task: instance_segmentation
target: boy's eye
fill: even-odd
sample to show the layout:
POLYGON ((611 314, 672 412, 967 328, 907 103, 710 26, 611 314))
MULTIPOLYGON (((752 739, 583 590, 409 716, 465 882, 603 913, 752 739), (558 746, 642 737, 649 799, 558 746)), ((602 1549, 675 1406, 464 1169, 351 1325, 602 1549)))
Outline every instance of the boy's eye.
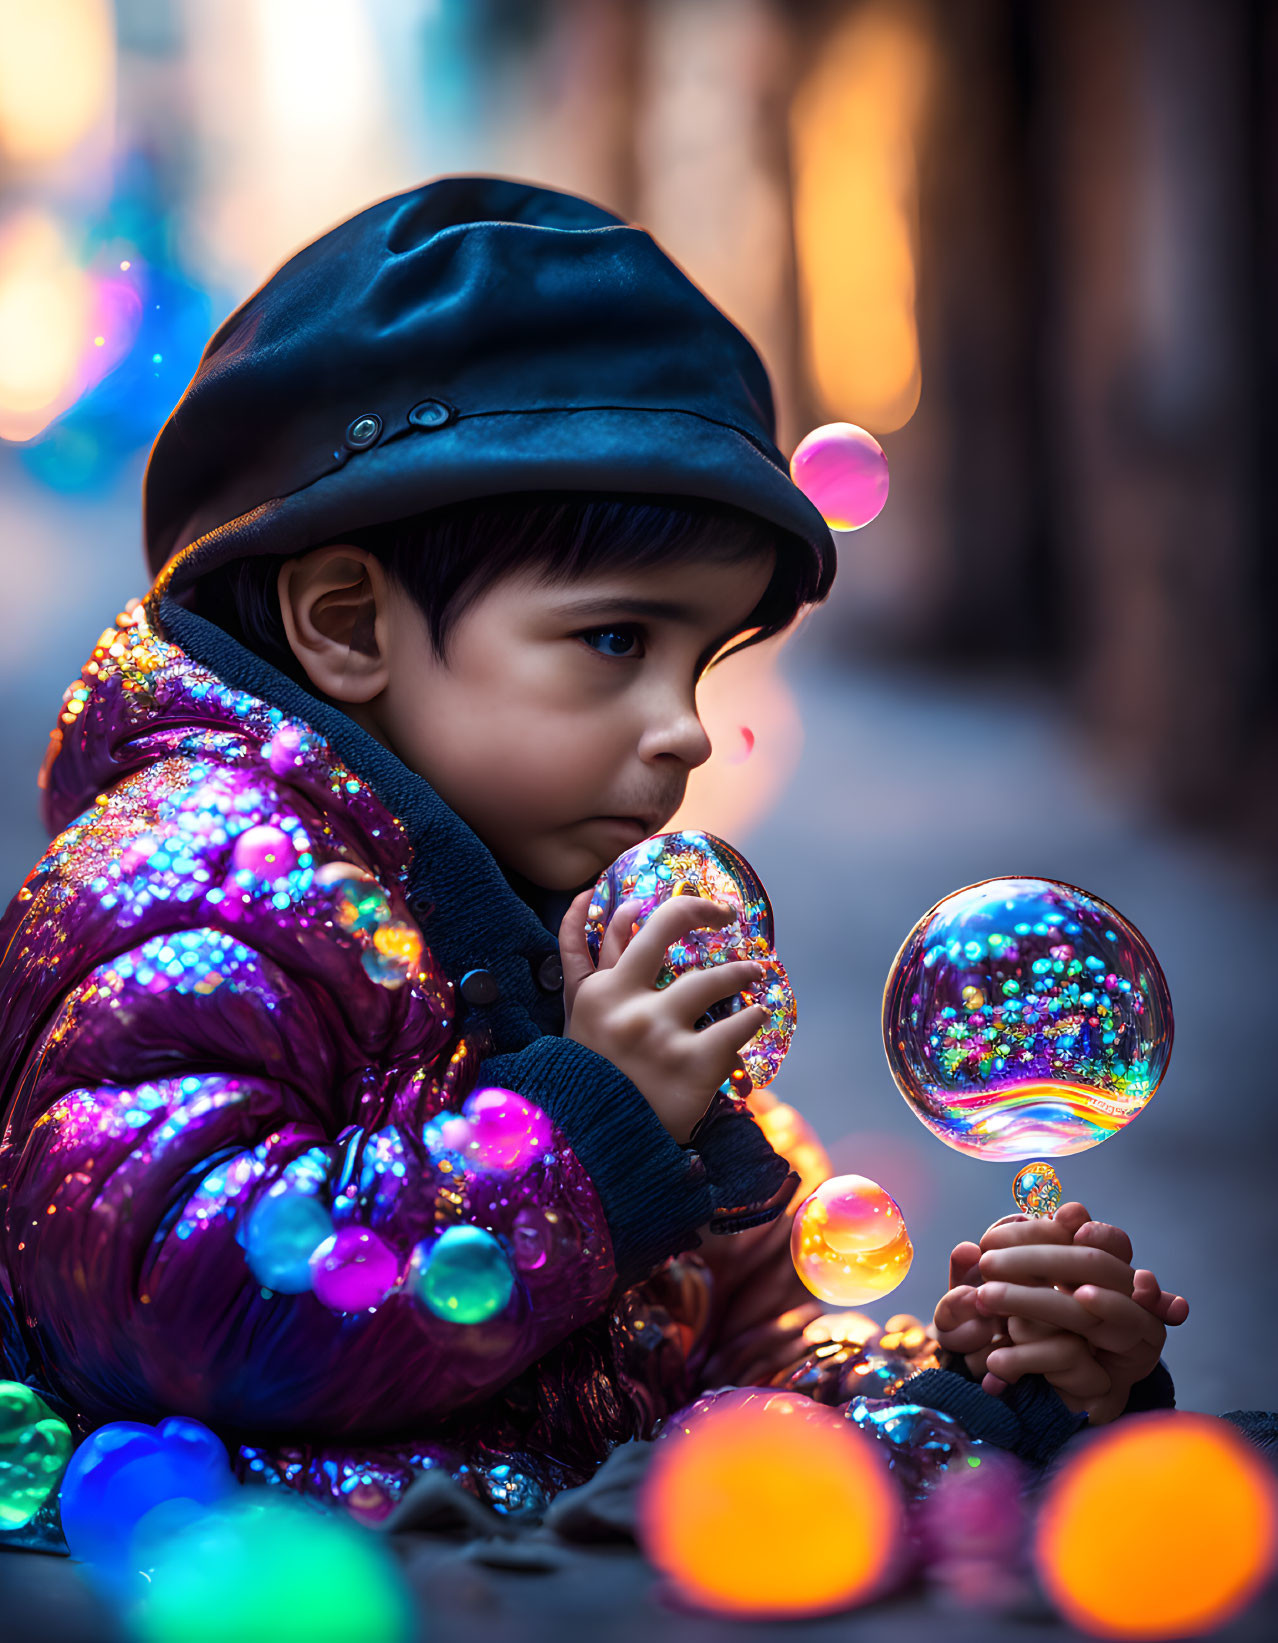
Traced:
POLYGON ((632 657, 642 653, 637 629, 625 626, 589 630, 577 635, 588 645, 603 655, 611 657, 632 657))

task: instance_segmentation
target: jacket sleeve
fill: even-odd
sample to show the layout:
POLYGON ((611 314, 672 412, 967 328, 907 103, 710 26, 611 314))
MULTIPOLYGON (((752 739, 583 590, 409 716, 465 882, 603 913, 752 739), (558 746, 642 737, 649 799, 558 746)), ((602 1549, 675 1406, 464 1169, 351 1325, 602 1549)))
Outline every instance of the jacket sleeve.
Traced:
MULTIPOLYGON (((607 1209, 619 1201, 607 1160, 620 1148, 651 1194, 650 1217, 673 1244, 705 1213, 705 1191, 641 1097, 606 1061, 557 1039, 480 1070, 453 1028, 451 987, 436 971, 396 887, 380 884, 307 813, 285 810, 279 793, 238 794, 237 839, 251 824, 289 836, 293 869, 258 882, 241 864, 252 851, 187 850, 180 802, 142 816, 128 783, 56 843, 5 926, 5 988, 43 1026, 23 1058, 0 1158, 4 1277, 32 1364, 92 1419, 179 1411, 240 1432, 410 1433, 490 1394, 607 1305, 618 1275, 607 1209), (324 1303, 315 1292, 273 1292, 247 1263, 246 1228, 267 1192, 283 1185, 316 1198, 336 1232, 353 1227, 373 1235, 395 1275, 386 1299, 358 1311, 324 1303), (411 1277, 442 1228, 477 1226, 495 1237, 515 1280, 507 1303, 483 1321, 457 1322, 424 1306, 411 1277), (480 1073, 544 1107, 548 1144, 507 1167, 479 1166, 457 1134, 456 1113, 480 1073), (69 954, 109 954, 71 980, 69 954), (583 1151, 604 1174, 602 1200, 583 1151)), ((625 1261, 647 1260, 636 1217, 621 1215, 625 1261)), ((228 807, 203 804, 187 830, 227 821, 228 807)))

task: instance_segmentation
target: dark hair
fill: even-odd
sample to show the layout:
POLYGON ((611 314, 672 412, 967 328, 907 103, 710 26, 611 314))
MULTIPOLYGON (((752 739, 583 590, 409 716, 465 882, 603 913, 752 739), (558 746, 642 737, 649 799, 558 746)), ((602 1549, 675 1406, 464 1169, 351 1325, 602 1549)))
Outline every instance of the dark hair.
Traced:
MULTIPOLYGON (((350 543, 370 551, 423 610, 437 655, 444 656, 450 629, 486 586, 511 571, 537 566, 552 579, 566 579, 611 566, 650 567, 693 556, 732 563, 776 549, 776 564, 768 587, 745 627, 757 630, 733 649, 743 648, 782 631, 805 605, 824 599, 834 574, 834 550, 819 558, 803 541, 755 516, 731 506, 682 497, 600 497, 579 493, 516 493, 462 502, 333 536, 328 543, 350 543)), ((293 679, 306 683, 289 644, 276 594, 279 568, 291 555, 261 555, 235 560, 197 584, 194 608, 293 679)))

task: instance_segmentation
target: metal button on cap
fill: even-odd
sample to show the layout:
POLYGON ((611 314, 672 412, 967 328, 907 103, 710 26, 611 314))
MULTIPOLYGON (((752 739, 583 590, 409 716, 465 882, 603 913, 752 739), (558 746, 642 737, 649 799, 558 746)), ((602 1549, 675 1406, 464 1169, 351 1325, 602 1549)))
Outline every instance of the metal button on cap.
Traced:
POLYGON ((537 986, 547 993, 562 990, 564 980, 561 960, 558 954, 553 953, 543 956, 535 965, 534 976, 537 986))
POLYGON ((500 995, 500 988, 497 979, 491 971, 484 969, 476 969, 468 972, 461 978, 460 993, 465 1002, 474 1006, 484 1006, 496 1002, 500 995))
POLYGON ((435 399, 426 399, 414 406, 408 413, 408 421, 415 426, 425 429, 432 429, 442 427, 453 421, 457 415, 456 408, 441 400, 435 399))
POLYGON ((351 449, 363 449, 373 444, 381 432, 382 422, 381 417, 374 413, 365 413, 353 420, 346 430, 345 442, 351 449))

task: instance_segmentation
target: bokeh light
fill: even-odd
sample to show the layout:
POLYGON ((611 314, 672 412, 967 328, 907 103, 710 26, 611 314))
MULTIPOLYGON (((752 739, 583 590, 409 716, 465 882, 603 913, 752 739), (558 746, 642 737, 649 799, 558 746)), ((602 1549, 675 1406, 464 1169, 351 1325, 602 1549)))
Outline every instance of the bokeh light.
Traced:
POLYGON ((28 1385, 0 1379, 0 1532, 19 1528, 30 1522, 57 1488, 73 1448, 70 1429, 28 1385))
POLYGON ((863 1176, 851 1174, 835 1177, 821 1184, 796 1212, 791 1231, 791 1251, 797 1273, 808 1289, 822 1300, 835 1304, 856 1306, 889 1295, 904 1280, 912 1264, 913 1248, 898 1204, 881 1186, 863 1176))
POLYGON ((133 1634, 144 1643, 225 1643, 229 1639, 271 1639, 273 1643, 400 1643, 414 1634, 411 1600, 383 1541, 374 1533, 329 1510, 275 1498, 255 1499, 246 1492, 159 1539, 153 1548, 143 1548, 150 1573, 144 1599, 130 1616, 133 1634))
POLYGON ((1042 1583, 1064 1616, 1080 1629, 1101 1637, 1150 1640, 1195 1635, 1218 1628, 1247 1604, 1273 1568, 1275 1537, 1274 1483, 1260 1456, 1226 1423, 1197 1414, 1162 1413, 1130 1417, 1097 1437, 1055 1478, 1042 1504, 1037 1524, 1035 1556, 1042 1583))
POLYGON ((713 1611, 742 1618, 793 1617, 833 1612, 864 1600, 878 1591, 891 1564, 901 1527, 900 1497, 873 1445, 837 1413, 796 1394, 736 1389, 707 1399, 659 1442, 642 1487, 639 1506, 640 1541, 647 1556, 687 1601, 713 1611))
POLYGON ((944 897, 912 930, 890 968, 883 1003, 883 1039, 893 1078, 917 1117, 934 1135, 959 1152, 993 1161, 1062 1156, 1087 1150, 1112 1136, 1143 1109, 1159 1085, 1171 1054, 1173 1021, 1166 980, 1151 947, 1134 927, 1106 902, 1074 886, 1041 878, 1013 877, 986 880, 944 897))

